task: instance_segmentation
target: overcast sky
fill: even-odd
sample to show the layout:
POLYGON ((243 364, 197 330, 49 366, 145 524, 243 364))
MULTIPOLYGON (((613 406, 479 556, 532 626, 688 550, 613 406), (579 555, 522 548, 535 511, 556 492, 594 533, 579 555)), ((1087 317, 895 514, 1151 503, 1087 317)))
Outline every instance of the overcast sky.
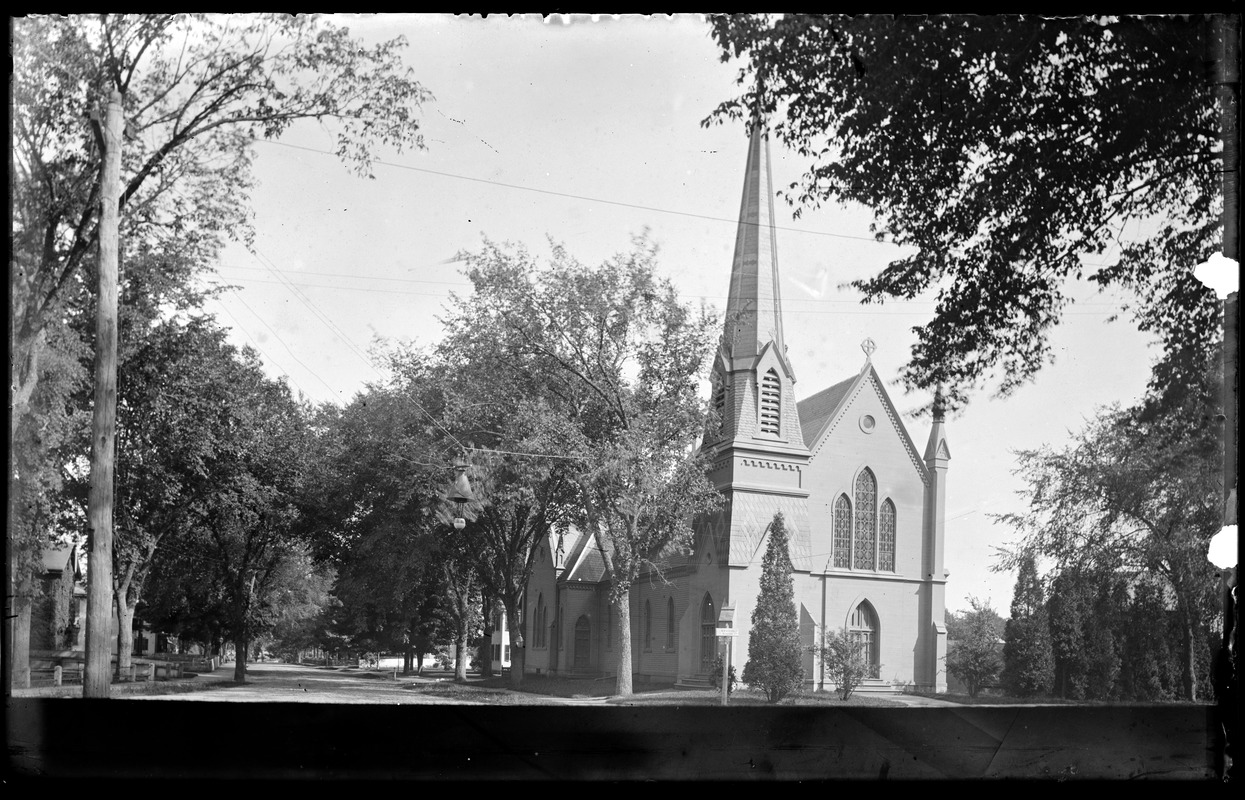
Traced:
MULTIPOLYGON (((356 177, 332 156, 333 134, 312 124, 295 127, 277 143, 256 143, 258 187, 252 198, 257 233, 253 252, 232 245, 220 260, 220 276, 239 288, 211 306, 239 342, 256 346, 269 369, 314 401, 346 403, 369 382, 383 378, 366 357, 374 337, 431 344, 441 335, 437 318, 449 292, 468 287, 453 256, 479 248, 484 237, 546 251, 548 238, 562 243, 582 262, 596 263, 629 248, 632 236, 645 230, 660 247, 659 265, 688 301, 724 308, 745 164, 747 138, 742 125, 700 125, 718 103, 735 95, 736 63, 722 64, 705 22, 694 16, 544 22, 540 17, 486 19, 433 15, 335 16, 368 42, 404 35, 410 43, 407 61, 436 99, 422 110, 426 152, 381 155, 372 181, 356 177)), ((1006 401, 983 394, 947 424, 950 452, 946 549, 948 611, 967 608, 966 596, 986 597, 1006 617, 1015 576, 990 572, 994 550, 1014 538, 1010 530, 993 523, 988 515, 1021 509, 1011 450, 1062 442, 1103 404, 1135 402, 1144 388, 1155 351, 1128 321, 1107 322, 1119 301, 1082 285, 1053 340, 1056 362, 1006 401)), ((840 283, 877 273, 900 250, 871 240, 868 209, 835 207, 806 212, 797 220, 780 201, 778 243, 787 341, 801 399, 857 372, 863 364, 862 339, 877 342, 873 360, 901 414, 924 404, 928 397, 906 394, 895 381, 915 339, 910 328, 928 319, 933 303, 912 301, 865 307, 840 283)), ((809 164, 772 144, 775 188, 795 182, 809 164)), ((928 435, 927 421, 907 417, 910 433, 921 450, 928 435)))

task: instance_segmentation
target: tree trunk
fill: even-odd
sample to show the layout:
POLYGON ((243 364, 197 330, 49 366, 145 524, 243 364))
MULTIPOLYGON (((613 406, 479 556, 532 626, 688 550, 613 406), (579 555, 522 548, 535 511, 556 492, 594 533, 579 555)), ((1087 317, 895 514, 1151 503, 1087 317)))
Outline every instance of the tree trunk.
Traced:
POLYGON ((246 662, 249 644, 249 640, 244 637, 235 638, 235 660, 234 681, 237 683, 245 683, 246 679, 246 662))
POLYGON ((480 649, 481 677, 486 678, 492 677, 492 635, 494 631, 493 622, 493 612, 494 604, 491 598, 485 596, 482 603, 483 621, 483 642, 480 649))
POLYGON ((524 623, 520 623, 519 608, 519 602, 517 598, 512 597, 502 601, 505 609, 507 626, 510 634, 511 663, 510 668, 510 687, 519 690, 522 686, 525 668, 525 636, 522 628, 524 623))
POLYGON ((1182 675, 1183 688, 1186 699, 1192 702, 1197 700, 1196 660, 1194 649, 1195 636, 1190 616, 1187 612, 1182 612, 1182 638, 1183 642, 1182 675))
POLYGON ((615 606, 618 613, 619 637, 619 647, 617 685, 617 696, 631 696, 633 692, 632 659, 631 649, 632 645, 631 634, 629 598, 630 587, 623 589, 615 606))
POLYGON ((459 618, 456 646, 455 680, 461 682, 466 680, 469 655, 469 613, 464 608, 459 618))
POLYGON ((132 660, 131 656, 133 648, 133 623, 136 611, 137 599, 131 600, 125 596, 128 592, 122 591, 114 594, 118 625, 117 646, 117 663, 116 674, 118 678, 128 675, 132 660))
POLYGON ((11 660, 12 666, 12 686, 18 688, 29 688, 31 676, 30 669, 30 649, 33 581, 30 575, 26 574, 18 581, 17 590, 13 599, 12 642, 11 660))

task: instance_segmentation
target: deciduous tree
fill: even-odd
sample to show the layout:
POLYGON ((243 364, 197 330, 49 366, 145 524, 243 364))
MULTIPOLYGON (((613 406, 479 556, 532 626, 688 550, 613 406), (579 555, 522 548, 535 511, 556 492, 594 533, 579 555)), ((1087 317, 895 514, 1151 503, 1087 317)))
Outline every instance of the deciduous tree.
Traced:
MULTIPOLYGON (((1047 447, 1018 453, 1018 473, 1026 482, 1027 511, 998 518, 1022 534, 1020 545, 1046 557, 1065 580, 1096 581, 1102 585, 1087 593, 1086 610, 1101 593, 1112 594, 1114 582, 1142 578, 1157 581, 1173 602, 1180 621, 1185 699, 1196 699, 1200 677, 1198 664, 1206 637, 1204 633, 1215 613, 1215 571, 1206 558, 1209 540, 1220 528, 1221 443, 1212 423, 1218 404, 1217 377, 1208 354, 1204 368, 1188 371, 1199 380, 1172 384, 1161 393, 1152 393, 1134 408, 1106 407, 1062 448, 1047 447)), ((1072 594, 1051 592, 1051 621, 1058 665, 1065 616, 1070 636, 1076 615, 1061 605, 1073 603, 1072 594)), ((1015 565, 1016 553, 1005 556, 998 565, 1015 565)))
POLYGON ((834 684, 836 693, 845 702, 860 684, 867 678, 870 669, 865 649, 866 645, 845 628, 827 633, 824 645, 819 648, 821 660, 825 667, 826 676, 834 684))
POLYGON ((643 569, 655 568, 660 558, 691 541, 691 518, 716 506, 720 497, 706 478, 706 459, 694 447, 705 425, 707 408, 697 393, 714 336, 714 320, 681 304, 670 282, 656 276, 655 247, 642 238, 631 250, 597 267, 584 266, 555 244, 549 264, 540 265, 525 250, 486 242, 482 251, 465 255, 474 294, 456 301, 446 320, 447 346, 500 375, 512 375, 528 397, 540 397, 569 424, 559 453, 578 461, 578 523, 599 542, 612 581, 610 593, 619 623, 618 694, 632 693, 630 588, 643 569))
MULTIPOLYGON (((72 308, 90 295, 84 270, 97 244, 101 154, 86 119, 114 89, 123 95, 127 138, 122 166, 121 225, 123 283, 140 266, 130 258, 145 248, 180 252, 196 271, 205 269, 225 237, 249 238, 248 192, 251 186, 252 141, 277 138, 298 120, 314 120, 333 127, 339 157, 365 176, 378 149, 422 147, 417 110, 431 97, 401 61, 401 38, 366 48, 340 27, 309 15, 37 15, 15 19, 12 29, 10 204, 13 212, 10 260, 10 459, 19 467, 11 475, 10 497, 36 493, 41 474, 60 465, 30 465, 35 452, 16 452, 35 435, 20 429, 45 427, 45 408, 33 394, 46 371, 40 363, 60 334, 53 330, 72 308)), ((9 535, 9 563, 29 562, 33 552, 9 535)), ((6 596, 13 596, 14 572, 6 596)))
POLYGON ((961 623, 954 646, 949 646, 946 658, 946 667, 949 674, 963 681, 971 697, 976 697, 982 688, 992 683, 998 676, 1002 666, 997 623, 998 616, 987 601, 969 597, 970 609, 962 614, 961 623))

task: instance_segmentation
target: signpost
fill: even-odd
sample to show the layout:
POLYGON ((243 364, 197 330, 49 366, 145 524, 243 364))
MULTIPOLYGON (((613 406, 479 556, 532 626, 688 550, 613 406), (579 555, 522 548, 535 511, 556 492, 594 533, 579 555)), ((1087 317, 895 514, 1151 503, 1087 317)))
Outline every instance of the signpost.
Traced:
POLYGON ((733 640, 738 634, 738 630, 732 627, 735 608, 733 603, 723 604, 718 620, 718 626, 715 630, 715 635, 721 640, 725 640, 726 652, 723 663, 722 676, 722 706, 728 705, 730 687, 729 683, 733 640))

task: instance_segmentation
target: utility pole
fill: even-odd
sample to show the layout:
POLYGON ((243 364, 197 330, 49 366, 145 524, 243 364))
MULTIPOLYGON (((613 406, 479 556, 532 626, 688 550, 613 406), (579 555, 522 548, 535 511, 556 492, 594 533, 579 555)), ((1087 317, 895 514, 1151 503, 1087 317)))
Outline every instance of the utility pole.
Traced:
POLYGON ((83 679, 83 696, 89 698, 108 698, 112 678, 110 629, 113 607, 112 563, 118 332, 118 291, 120 168, 123 129, 121 93, 114 89, 109 98, 105 123, 101 131, 97 114, 93 114, 92 123, 102 153, 98 255, 98 280, 90 484, 88 508, 89 542, 85 669, 83 679))
MULTIPOLYGON (((1229 264, 1239 263, 1239 160, 1240 16, 1225 14, 1212 18, 1210 39, 1214 86, 1220 114, 1222 147, 1223 235, 1222 254, 1229 264)), ((1222 779, 1231 783, 1240 776, 1235 764, 1239 749, 1239 655, 1237 651, 1239 607, 1239 554, 1237 560, 1221 571, 1222 610, 1224 617, 1222 638, 1215 665, 1215 686, 1217 710, 1223 735, 1223 753, 1220 767, 1222 779)), ((1222 467, 1223 489, 1223 527, 1238 525, 1237 456, 1239 382, 1239 291, 1233 290, 1225 296, 1223 308, 1222 389, 1224 454, 1222 467)))

